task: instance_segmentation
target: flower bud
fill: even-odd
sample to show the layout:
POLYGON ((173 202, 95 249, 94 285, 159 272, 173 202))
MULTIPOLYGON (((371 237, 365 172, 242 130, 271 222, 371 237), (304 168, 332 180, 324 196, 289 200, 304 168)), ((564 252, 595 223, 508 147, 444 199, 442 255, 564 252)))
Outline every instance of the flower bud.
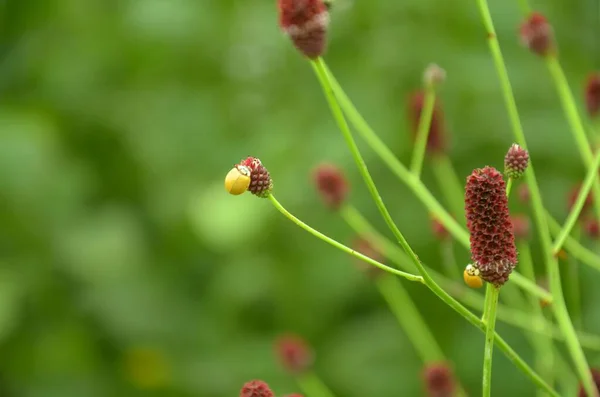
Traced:
POLYGON ((273 187, 273 183, 268 170, 264 167, 259 159, 255 157, 248 157, 242 161, 235 167, 245 167, 250 170, 250 182, 248 186, 248 189, 252 194, 262 198, 268 197, 273 187))
POLYGON ((600 226, 597 220, 593 218, 588 218, 584 220, 582 225, 584 233, 590 238, 593 239, 598 239, 600 236, 600 226))
POLYGON ((553 30, 546 18, 540 13, 534 12, 530 14, 527 20, 522 23, 520 27, 520 38, 523 45, 529 48, 532 52, 541 56, 546 56, 556 51, 554 40, 553 30))
POLYGON ((326 206, 333 210, 338 210, 346 199, 349 189, 349 187, 344 174, 341 169, 331 164, 322 164, 317 166, 313 172, 313 179, 318 192, 326 206))
POLYGON ((322 0, 278 0, 279 22, 280 27, 290 38, 297 49, 305 56, 311 59, 315 59, 322 55, 326 50, 327 38, 327 32, 329 21, 329 15, 328 8, 322 0))
POLYGON ((589 76, 585 88, 585 99, 587 111, 590 117, 595 117, 600 115, 600 73, 594 73, 589 76))
POLYGON ((440 362, 435 363, 430 363, 426 365, 422 372, 422 376, 426 391, 428 397, 453 397, 455 394, 456 384, 452 370, 446 363, 440 362))
POLYGON ((276 397, 272 391, 269 387, 267 383, 261 380, 254 380, 248 382, 244 384, 240 392, 240 397, 276 397))
POLYGON ((517 263, 517 256, 512 225, 508 208, 508 204, 505 190, 506 186, 501 173, 492 167, 487 166, 484 168, 475 170, 467 179, 465 198, 465 206, 467 222, 467 226, 470 232, 471 252, 474 266, 478 268, 482 279, 493 284, 498 287, 504 284, 508 279, 510 274, 517 263))
POLYGON ((522 214, 511 216, 511 221, 513 228, 513 232, 516 240, 528 240, 530 236, 530 220, 526 215, 522 214))
POLYGON ((513 144, 509 149, 506 155, 504 160, 505 174, 514 180, 518 179, 523 175, 527 168, 529 163, 529 152, 517 144, 513 144))
POLYGON ((425 70, 423 77, 423 82, 426 87, 436 87, 440 85, 445 81, 446 75, 446 71, 442 68, 436 64, 430 64, 425 70))
MULTIPOLYGON (((447 136, 444 123, 444 116, 441 104, 438 97, 436 95, 428 137, 427 146, 427 152, 432 155, 445 153, 447 144, 447 136)), ((425 93, 422 91, 417 91, 411 95, 409 103, 407 117, 410 122, 410 125, 413 139, 416 139, 421 115, 425 104, 425 93)))
POLYGON ((312 351, 304 339, 295 335, 288 334, 278 338, 275 344, 275 352, 279 361, 286 371, 292 374, 297 375, 304 373, 312 366, 314 359, 312 351))
MULTIPOLYGON (((593 368, 591 370, 592 377, 595 384, 597 390, 600 391, 600 370, 593 368)), ((580 384, 579 387, 578 397, 588 397, 588 396, 584 389, 582 384, 580 384)))

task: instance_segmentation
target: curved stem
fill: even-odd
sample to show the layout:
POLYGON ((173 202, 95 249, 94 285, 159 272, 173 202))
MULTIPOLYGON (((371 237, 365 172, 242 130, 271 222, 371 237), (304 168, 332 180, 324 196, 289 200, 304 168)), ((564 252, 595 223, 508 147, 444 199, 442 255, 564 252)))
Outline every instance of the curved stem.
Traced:
MULTIPOLYGON (((327 73, 322 59, 318 58, 312 65, 321 84, 329 104, 359 169, 381 214, 388 226, 423 278, 424 283, 428 286, 430 290, 449 306, 482 331, 485 332, 485 327, 477 317, 448 294, 431 278, 414 252, 394 223, 381 198, 362 158, 335 97, 332 90, 331 81, 327 73)), ((559 395, 541 379, 499 335, 495 333, 495 340, 499 347, 515 365, 525 373, 533 382, 553 396, 559 395)), ((413 179, 419 182, 413 175, 409 174, 413 179)), ((450 215, 446 214, 451 220, 450 215)))
MULTIPOLYGON (((563 70, 556 55, 551 55, 546 57, 546 63, 558 91, 563 108, 580 153, 585 165, 589 170, 598 168, 593 166, 593 154, 587 136, 584 125, 577 109, 576 103, 563 70)), ((600 221, 600 187, 597 172, 592 179, 592 189, 594 193, 592 197, 594 204, 597 217, 600 221)))
POLYGON ((489 303, 485 313, 486 327, 483 373, 483 397, 487 397, 491 396, 491 385, 492 367, 493 351, 496 316, 496 311, 498 302, 498 298, 500 289, 489 283, 488 282, 487 287, 486 295, 489 295, 489 303))
POLYGON ((595 155, 592 166, 589 169, 583 184, 581 187, 575 202, 562 229, 558 235, 552 249, 553 254, 556 256, 561 249, 567 237, 571 232, 576 223, 583 208, 586 200, 594 182, 597 178, 598 170, 600 166, 600 151, 595 155))
POLYGON ((433 172, 436 179, 446 201, 452 213, 456 220, 460 220, 460 223, 463 227, 465 223, 464 200, 464 188, 453 167, 450 158, 445 154, 441 154, 432 157, 431 162, 433 172))
MULTIPOLYGON (((595 270, 600 271, 600 257, 589 249, 581 245, 582 244, 571 236, 567 236, 564 243, 564 246, 570 255, 577 259, 582 263, 587 265, 595 270)), ((559 223, 546 211, 546 215, 550 229, 553 235, 558 236, 561 230, 559 223)))
MULTIPOLYGON (((552 308, 559 326, 565 337, 568 350, 587 393, 591 396, 598 396, 585 355, 578 341, 577 336, 566 307, 559 272, 558 262, 552 252, 552 243, 548 228, 545 211, 535 175, 532 160, 525 175, 530 192, 534 218, 545 258, 545 262, 550 286, 550 291, 555 299, 552 308)), ((489 8, 486 0, 477 0, 484 26, 487 32, 488 42, 490 50, 502 88, 503 95, 514 135, 518 144, 527 149, 526 139, 522 127, 508 74, 497 38, 489 8)))
MULTIPOLYGON (((358 132, 367 143, 379 156, 390 169, 402 182, 406 184, 435 217, 439 220, 453 237, 468 250, 470 250, 469 234, 440 204, 420 180, 410 173, 376 134, 356 109, 339 84, 321 60, 320 64, 324 70, 327 87, 326 92, 333 92, 332 99, 342 105, 346 113, 358 132)), ((542 297, 551 303, 554 297, 545 290, 521 276, 518 272, 514 271, 511 275, 511 280, 529 293, 542 297)))
POLYGON ((308 397, 334 397, 333 393, 319 377, 314 372, 310 371, 296 377, 296 381, 303 393, 308 397))
POLYGON ((436 99, 436 94, 433 85, 427 85, 425 91, 424 104, 420 116, 413 155, 410 170, 415 176, 420 177, 428 141, 433 112, 436 99))
POLYGON ((285 209, 276 199, 271 193, 268 197, 272 204, 285 216, 294 223, 314 236, 331 245, 353 256, 379 268, 385 271, 404 278, 410 281, 423 283, 423 277, 404 272, 387 266, 364 255, 350 248, 327 236, 314 229, 297 218, 285 209))
POLYGON ((513 179, 509 177, 506 186, 506 196, 509 197, 510 197, 510 193, 512 188, 513 183, 513 179))

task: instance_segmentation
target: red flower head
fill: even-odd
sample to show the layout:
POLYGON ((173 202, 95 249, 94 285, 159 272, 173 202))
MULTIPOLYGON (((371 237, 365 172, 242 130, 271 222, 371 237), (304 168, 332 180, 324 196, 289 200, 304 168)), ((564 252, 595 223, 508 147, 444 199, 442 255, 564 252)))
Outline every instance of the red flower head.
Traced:
POLYGON ((523 45, 527 47, 533 52, 541 56, 545 56, 548 55, 556 50, 554 40, 553 30, 546 18, 541 13, 533 12, 526 21, 523 22, 520 27, 520 38, 523 45))
MULTIPOLYGON (((597 389, 600 391, 600 370, 596 369, 591 369, 592 376, 597 389)), ((578 396, 581 397, 586 397, 588 396, 583 388, 584 387, 580 384, 578 396)))
POLYGON ((591 117, 595 117, 600 115, 600 73, 594 73, 589 76, 585 88, 585 98, 586 106, 588 113, 591 117))
POLYGON ((273 183, 268 170, 264 167, 259 159, 255 157, 248 157, 242 161, 236 166, 241 168, 245 167, 250 170, 250 182, 248 188, 249 191, 256 196, 265 198, 269 195, 273 187, 273 183))
MULTIPOLYGON (((444 121, 444 116, 441 104, 438 98, 436 97, 428 136, 427 147, 428 154, 441 154, 446 150, 447 144, 447 136, 444 121)), ((417 91, 411 95, 409 103, 407 116, 411 124, 410 125, 414 140, 416 138, 420 119, 423 109, 425 101, 425 93, 422 91, 417 91)))
POLYGON ((293 374, 300 374, 306 371, 312 366, 314 359, 312 351, 304 339, 295 335, 288 334, 278 338, 275 344, 275 352, 282 366, 289 372, 293 374))
POLYGON ((431 217, 431 227, 433 234, 436 238, 440 240, 444 240, 448 238, 449 237, 449 233, 448 232, 444 226, 437 218, 433 217, 432 219, 431 217))
POLYGON ((422 376, 428 397, 453 397, 455 392, 455 381, 453 373, 450 367, 445 363, 430 363, 423 369, 422 376))
POLYGON ((504 159, 505 173, 507 175, 511 178, 516 180, 520 178, 524 173, 528 166, 529 162, 529 152, 517 144, 513 144, 509 149, 504 159))
MULTIPOLYGON (((379 262, 383 262, 383 257, 377 249, 365 238, 361 237, 357 237, 353 243, 352 246, 355 251, 360 253, 374 260, 379 262)), ((365 262, 359 259, 356 259, 357 267, 362 271, 369 277, 375 277, 385 272, 381 269, 365 262)))
POLYGON ((513 227, 513 232, 516 239, 521 240, 528 240, 530 233, 530 221, 527 216, 522 214, 511 216, 511 220, 513 227))
POLYGON ((593 218, 588 218, 583 221, 582 227, 583 226, 584 233, 589 237, 593 239, 598 239, 600 236, 600 226, 597 220, 593 218))
POLYGON ((274 397, 275 395, 269 387, 264 381, 260 380, 254 380, 249 382, 245 383, 240 392, 240 397, 274 397))
POLYGON ((343 172, 340 168, 330 164, 320 164, 313 172, 313 179, 317 189, 323 201, 331 210, 338 210, 345 200, 349 191, 349 187, 343 172))
POLYGON ((467 179, 465 199, 465 205, 467 224, 470 233, 471 251, 473 264, 480 270, 480 275, 482 279, 497 286, 503 285, 508 279, 510 274, 517 263, 517 254, 506 194, 506 187, 501 173, 493 167, 486 166, 485 168, 475 170, 467 179))
POLYGON ((323 0, 278 0, 279 24, 281 28, 291 39, 296 48, 305 56, 311 59, 314 59, 320 56, 325 52, 327 40, 327 30, 329 22, 329 16, 328 9, 323 0))

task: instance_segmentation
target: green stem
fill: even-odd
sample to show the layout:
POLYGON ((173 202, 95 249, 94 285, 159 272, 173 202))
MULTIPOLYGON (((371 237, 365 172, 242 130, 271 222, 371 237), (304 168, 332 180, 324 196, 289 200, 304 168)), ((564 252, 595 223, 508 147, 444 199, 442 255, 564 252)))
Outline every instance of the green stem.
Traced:
POLYGON ((461 278, 461 272, 457 264, 454 252, 454 245, 451 239, 447 238, 440 242, 440 246, 442 258, 442 264, 446 271, 448 277, 458 280, 461 278))
POLYGON ((450 158, 444 154, 432 156, 432 169, 438 184, 455 219, 460 220, 460 224, 464 226, 465 221, 464 206, 464 188, 459 179, 452 165, 450 158))
MULTIPOLYGON (((441 205, 418 178, 411 174, 374 132, 356 109, 322 60, 319 64, 324 70, 324 77, 327 87, 326 92, 330 94, 332 89, 335 96, 331 95, 333 101, 339 100, 349 118, 356 128, 358 132, 367 143, 379 156, 390 169, 403 183, 407 185, 428 209, 444 226, 455 239, 468 250, 470 250, 469 234, 441 205)), ((517 272, 513 272, 510 277, 513 282, 529 293, 545 298, 548 302, 552 302, 553 298, 548 292, 523 277, 517 272)))
POLYGON ((303 393, 307 397, 334 397, 333 393, 321 379, 314 372, 310 371, 296 377, 296 381, 303 393))
POLYGON ((486 297, 489 294, 489 304, 487 308, 486 321, 485 346, 484 353, 483 378, 483 397, 491 397, 491 387, 492 365, 495 327, 496 317, 496 311, 500 289, 489 283, 487 285, 486 297))
MULTIPOLYGON (((382 200, 361 156, 332 90, 331 82, 322 59, 318 58, 312 65, 320 82, 333 114, 354 158, 357 165, 382 216, 401 246, 410 258, 423 278, 424 283, 444 302, 485 333, 485 327, 476 316, 449 295, 433 280, 394 223, 382 200)), ((558 394, 542 380, 500 336, 496 334, 495 340, 499 347, 515 365, 525 373, 538 386, 545 389, 553 396, 558 394)), ((419 182, 413 175, 408 173, 412 179, 419 182)), ((444 212, 448 218, 452 219, 448 214, 444 212)))
POLYGON ((404 330, 408 338, 417 351, 420 357, 423 362, 438 361, 444 361, 445 357, 442 351, 421 315, 410 297, 408 293, 400 283, 392 277, 384 274, 376 279, 376 284, 380 292, 388 304, 391 310, 404 330))
POLYGON ((412 173, 417 177, 420 177, 428 141, 428 137, 430 130, 436 97, 436 94, 433 85, 427 85, 425 91, 424 104, 420 116, 413 155, 410 168, 412 173))
POLYGON ((404 272, 387 266, 364 255, 350 248, 327 236, 314 229, 297 218, 285 209, 276 199, 271 193, 268 197, 272 204, 285 216, 294 223, 314 236, 331 245, 353 256, 379 268, 385 271, 402 277, 410 281, 422 283, 424 282, 423 277, 404 272))
POLYGON ((552 249, 553 254, 557 255, 579 218, 579 217, 592 186, 597 177, 598 169, 600 166, 600 151, 598 151, 594 157, 592 166, 589 169, 583 184, 581 187, 575 202, 562 229, 557 237, 552 249))
MULTIPOLYGON (((581 329, 582 327, 581 299, 580 290, 580 284, 578 266, 578 262, 574 257, 569 255, 567 259, 566 282, 568 286, 567 290, 568 292, 570 313, 572 313, 573 322, 577 325, 577 329, 581 329)), ((573 237, 577 240, 581 239, 579 230, 575 230, 573 237)))
MULTIPOLYGON (((580 242, 570 236, 565 239, 564 246, 568 253, 581 262, 598 271, 600 271, 600 257, 588 248, 582 246, 580 242)), ((559 223, 547 212, 546 213, 548 224, 553 235, 558 236, 561 230, 559 223)))
MULTIPOLYGON (((591 396, 598 396, 594 384, 586 358, 578 341, 577 336, 565 304, 560 277, 558 263, 552 252, 552 243, 548 228, 545 212, 534 171, 533 162, 531 162, 525 175, 531 196, 531 200, 536 226, 540 239, 545 258, 545 262, 550 285, 550 291, 555 299, 552 308, 559 326, 565 337, 568 350, 587 393, 591 396)), ((514 135, 518 144, 527 149, 526 142, 508 74, 497 38, 489 8, 486 0, 477 0, 484 26, 487 32, 488 43, 502 88, 503 95, 514 135)))
POLYGON ((506 186, 506 194, 507 198, 510 197, 510 194, 513 183, 513 179, 509 177, 506 186))
MULTIPOLYGON (((590 171, 598 167, 594 165, 593 154, 587 136, 584 125, 578 111, 576 103, 563 70, 556 55, 551 55, 546 57, 546 63, 558 91, 563 108, 580 153, 585 165, 590 171)), ((597 216, 600 221, 600 186, 597 173, 594 173, 592 180, 593 199, 597 216)))

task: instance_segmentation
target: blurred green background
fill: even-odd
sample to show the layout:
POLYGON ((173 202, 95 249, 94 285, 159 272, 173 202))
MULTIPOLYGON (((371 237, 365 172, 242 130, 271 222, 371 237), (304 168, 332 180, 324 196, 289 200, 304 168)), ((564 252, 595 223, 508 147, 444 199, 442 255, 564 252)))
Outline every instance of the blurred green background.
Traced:
MULTIPOLYGON (((278 395, 298 391, 293 379, 278 366, 271 349, 274 338, 284 331, 302 334, 317 350, 316 370, 339 396, 422 396, 419 359, 378 293, 347 256, 305 233, 279 214, 268 202, 249 195, 229 196, 223 188, 223 178, 235 162, 249 155, 260 157, 274 179, 276 196, 293 214, 332 237, 348 243, 355 237, 339 217, 323 208, 311 184, 310 171, 323 160, 343 166, 352 185, 350 200, 384 232, 385 228, 332 119, 312 70, 278 29, 275 1, 187 0, 0 0, 0 397, 192 396, 213 397, 236 396, 243 382, 256 378, 267 380, 278 395)), ((404 111, 408 93, 420 86, 422 71, 432 61, 444 67, 449 78, 441 91, 451 137, 450 153, 461 179, 484 164, 501 168, 504 154, 513 139, 475 1, 408 0, 402 1, 335 0, 327 62, 365 117, 406 164, 412 150, 404 111)), ((516 33, 521 17, 515 0, 490 2, 546 205, 561 222, 566 215, 566 193, 585 173, 544 63, 520 46, 516 33)), ((553 22, 567 76, 579 100, 587 72, 600 68, 598 0, 550 0, 534 4, 553 22)), ((406 285, 470 393, 476 396, 480 391, 483 336, 421 286, 406 285)), ((440 269, 440 249, 431 233, 427 211, 361 141, 367 163, 395 219, 423 262, 440 269)), ((532 396, 534 386, 499 352, 494 361, 494 395, 532 396)), ((600 333, 599 278, 582 269, 584 328, 600 333)), ((499 331, 531 363, 532 351, 520 331, 500 323, 499 331)), ((427 166, 423 180, 437 196, 440 192, 427 166)), ((469 254, 460 249, 459 264, 468 264, 469 254)), ((589 354, 590 362, 600 366, 600 356, 589 354)), ((513 212, 525 211, 515 201, 513 212)))

